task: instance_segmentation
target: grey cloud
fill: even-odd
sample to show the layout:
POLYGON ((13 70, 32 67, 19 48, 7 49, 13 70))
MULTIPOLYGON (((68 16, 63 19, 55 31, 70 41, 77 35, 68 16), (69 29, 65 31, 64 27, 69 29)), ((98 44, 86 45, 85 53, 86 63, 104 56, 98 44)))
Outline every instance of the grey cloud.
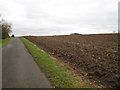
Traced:
POLYGON ((65 34, 69 34, 73 32, 84 33, 108 33, 114 31, 112 30, 116 30, 117 32, 118 19, 117 4, 118 0, 10 0, 7 8, 5 0, 2 0, 3 4, 2 5, 0 4, 2 8, 0 10, 4 17, 12 23, 13 23, 13 33, 15 33, 17 35, 52 35, 65 34), (9 5, 16 6, 15 8, 11 7, 9 5), (11 13, 10 15, 8 14, 11 13))

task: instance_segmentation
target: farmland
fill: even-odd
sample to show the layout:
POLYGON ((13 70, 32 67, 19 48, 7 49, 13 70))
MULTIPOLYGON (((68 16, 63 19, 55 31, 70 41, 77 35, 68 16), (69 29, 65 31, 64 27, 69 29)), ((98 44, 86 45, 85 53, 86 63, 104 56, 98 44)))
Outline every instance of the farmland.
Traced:
POLYGON ((119 87, 120 79, 120 73, 118 65, 119 61, 118 60, 118 34, 101 34, 97 35, 75 35, 57 36, 28 36, 24 37, 26 38, 48 53, 52 56, 56 57, 59 61, 64 62, 65 65, 69 65, 76 74, 82 76, 92 82, 96 84, 105 86, 106 87, 119 87))

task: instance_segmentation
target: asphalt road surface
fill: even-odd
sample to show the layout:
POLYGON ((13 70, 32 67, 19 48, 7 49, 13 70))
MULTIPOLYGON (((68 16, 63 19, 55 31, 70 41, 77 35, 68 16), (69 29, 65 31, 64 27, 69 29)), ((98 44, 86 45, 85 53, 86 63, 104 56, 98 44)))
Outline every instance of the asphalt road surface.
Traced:
POLYGON ((3 71, 2 76, 2 88, 52 88, 51 84, 50 83, 43 73, 37 65, 32 57, 28 52, 23 43, 17 38, 13 38, 2 50, 2 73, 3 71))

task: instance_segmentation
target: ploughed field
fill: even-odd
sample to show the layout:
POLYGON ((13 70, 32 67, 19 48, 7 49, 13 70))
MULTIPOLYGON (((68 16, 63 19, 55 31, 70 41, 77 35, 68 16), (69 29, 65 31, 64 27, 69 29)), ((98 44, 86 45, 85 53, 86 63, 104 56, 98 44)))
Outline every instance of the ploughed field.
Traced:
POLYGON ((90 81, 99 85, 102 85, 106 87, 119 87, 120 85, 120 71, 118 65, 119 61, 118 60, 118 34, 103 34, 99 35, 77 35, 59 36, 28 36, 24 37, 26 38, 35 44, 39 47, 55 57, 59 60, 65 63, 65 65, 70 65, 75 72, 79 75, 90 81))

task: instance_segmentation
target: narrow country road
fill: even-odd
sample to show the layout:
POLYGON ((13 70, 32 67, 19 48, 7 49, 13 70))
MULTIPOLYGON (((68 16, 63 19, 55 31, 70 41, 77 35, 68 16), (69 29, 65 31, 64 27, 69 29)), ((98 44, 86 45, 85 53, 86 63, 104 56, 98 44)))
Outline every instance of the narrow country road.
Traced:
POLYGON ((52 88, 52 85, 51 87, 50 83, 37 65, 31 55, 29 54, 24 45, 18 38, 14 38, 3 48, 2 53, 2 73, 3 71, 2 76, 2 88, 52 88))

